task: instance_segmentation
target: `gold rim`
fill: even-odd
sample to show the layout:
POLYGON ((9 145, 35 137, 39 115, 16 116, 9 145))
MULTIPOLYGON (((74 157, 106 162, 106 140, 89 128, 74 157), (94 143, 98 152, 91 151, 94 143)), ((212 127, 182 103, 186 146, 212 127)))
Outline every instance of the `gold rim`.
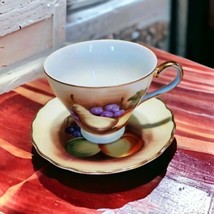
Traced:
MULTIPOLYGON (((132 42, 121 40, 102 39, 100 40, 95 40, 82 42, 73 44, 73 45, 77 45, 81 43, 88 43, 104 41, 107 42, 116 42, 127 43, 131 44, 135 46, 138 46, 147 50, 152 54, 156 61, 156 62, 153 69, 146 75, 145 75, 142 77, 127 83, 115 85, 109 86, 80 86, 63 82, 64 81, 60 81, 53 77, 49 74, 48 73, 45 68, 48 60, 55 52, 48 56, 45 61, 44 64, 44 72, 48 78, 49 78, 61 84, 74 87, 90 89, 97 89, 110 88, 115 87, 115 88, 128 85, 129 84, 135 83, 144 79, 153 73, 156 69, 158 65, 158 60, 156 55, 155 54, 149 47, 142 44, 140 44, 132 42)), ((62 49, 69 47, 67 46, 64 47, 58 50, 59 51, 62 49)))

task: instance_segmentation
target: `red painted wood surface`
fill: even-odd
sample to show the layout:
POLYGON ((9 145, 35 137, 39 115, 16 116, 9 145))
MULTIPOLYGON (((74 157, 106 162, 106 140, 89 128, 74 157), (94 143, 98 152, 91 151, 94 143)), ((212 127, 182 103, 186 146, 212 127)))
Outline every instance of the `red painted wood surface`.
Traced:
MULTIPOLYGON (((45 79, 40 79, 26 84, 8 93, 0 95, 0 212, 8 214, 23 213, 44 213, 59 214, 63 213, 81 214, 104 213, 108 214, 137 213, 180 213, 214 213, 214 85, 214 70, 190 61, 159 50, 154 50, 159 58, 159 63, 168 60, 174 60, 182 64, 184 71, 184 78, 180 85, 175 89, 161 97, 166 103, 169 108, 173 111, 177 127, 174 143, 158 158, 145 166, 135 170, 119 174, 102 176, 82 175, 70 172, 57 168, 39 156, 31 145, 31 124, 37 112, 46 102, 54 97, 45 79)), ((152 82, 151 90, 159 87, 169 80, 170 76, 167 72, 166 74, 152 82)))

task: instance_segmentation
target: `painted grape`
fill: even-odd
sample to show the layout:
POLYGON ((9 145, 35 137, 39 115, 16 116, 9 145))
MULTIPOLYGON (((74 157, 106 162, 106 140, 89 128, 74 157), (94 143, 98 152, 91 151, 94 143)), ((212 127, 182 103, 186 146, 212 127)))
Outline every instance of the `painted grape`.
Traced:
POLYGON ((126 112, 122 109, 121 109, 119 105, 115 104, 107 104, 107 105, 103 107, 97 106, 90 108, 90 113, 93 113, 91 114, 104 117, 115 118, 119 117, 126 112))
POLYGON ((65 132, 68 134, 73 136, 74 137, 82 137, 81 130, 80 132, 80 127, 74 122, 72 123, 68 126, 65 128, 65 132))

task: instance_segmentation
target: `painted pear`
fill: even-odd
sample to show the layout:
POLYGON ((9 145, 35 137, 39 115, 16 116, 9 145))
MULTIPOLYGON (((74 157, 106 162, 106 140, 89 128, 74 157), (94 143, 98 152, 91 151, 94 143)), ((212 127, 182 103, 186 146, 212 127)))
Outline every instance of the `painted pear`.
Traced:
POLYGON ((73 111, 78 115, 80 119, 82 124, 90 129, 93 129, 101 133, 104 131, 108 130, 115 126, 117 123, 117 119, 113 118, 103 117, 94 115, 90 113, 87 109, 82 106, 78 104, 74 104, 72 108, 73 111))

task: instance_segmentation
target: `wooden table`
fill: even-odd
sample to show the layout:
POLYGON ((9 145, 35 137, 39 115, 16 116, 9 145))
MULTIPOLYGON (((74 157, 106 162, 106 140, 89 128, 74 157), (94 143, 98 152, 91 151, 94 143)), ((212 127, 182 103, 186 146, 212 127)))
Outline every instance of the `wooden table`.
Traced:
MULTIPOLYGON (((168 149, 158 158, 150 163, 138 169, 123 173, 102 176, 90 175, 83 175, 67 171, 56 167, 39 156, 33 147, 31 141, 31 124, 37 112, 46 102, 54 97, 45 79, 39 79, 21 86, 8 93, 0 95, 0 211, 7 214, 28 213, 60 214, 64 213, 81 214, 102 213, 109 214, 136 213, 181 214, 185 213, 196 214, 214 213, 214 85, 214 70, 190 61, 159 50, 155 50, 160 63, 167 60, 174 60, 182 64, 184 71, 184 79, 177 88, 160 97, 173 112, 177 128, 176 129, 175 139, 168 149)), ((154 80, 152 84, 153 89, 161 86, 163 82, 167 82, 168 76, 154 80)))

